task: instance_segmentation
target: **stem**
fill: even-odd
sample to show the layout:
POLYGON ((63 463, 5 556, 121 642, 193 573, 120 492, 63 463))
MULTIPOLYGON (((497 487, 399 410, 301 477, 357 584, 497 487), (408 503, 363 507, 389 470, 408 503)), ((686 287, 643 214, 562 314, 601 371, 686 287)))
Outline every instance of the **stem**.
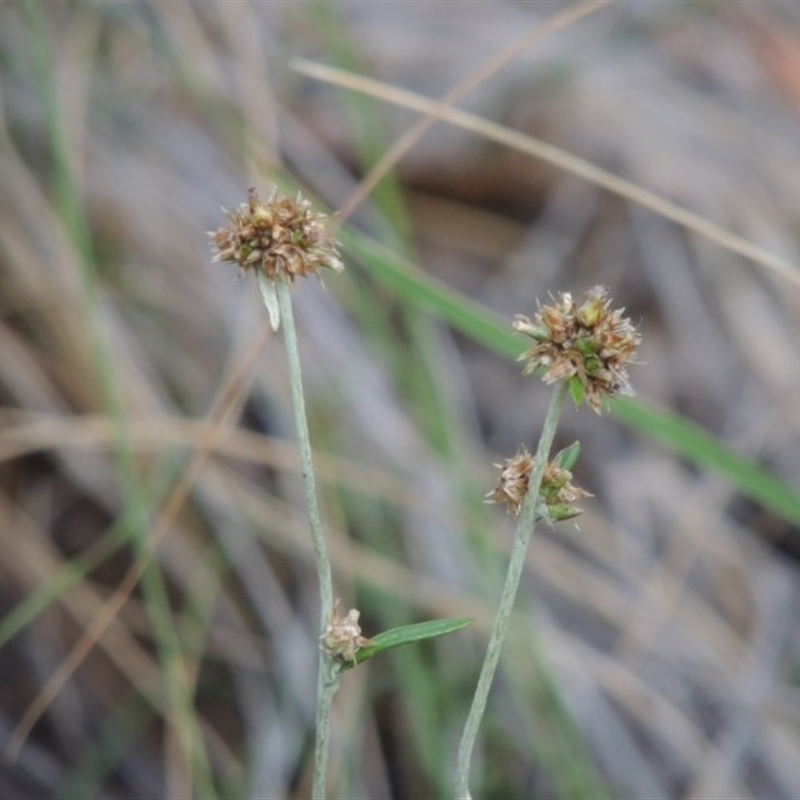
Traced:
POLYGON ((506 578, 482 668, 458 751, 455 782, 456 796, 460 800, 469 800, 469 773, 472 754, 497 666, 524 565, 528 545, 535 527, 537 501, 544 471, 568 388, 568 382, 562 382, 553 394, 535 456, 535 462, 521 510, 506 578))
POLYGON ((321 650, 318 680, 318 694, 316 724, 316 739, 312 796, 313 800, 324 800, 326 793, 326 778, 328 770, 329 741, 330 737, 330 715, 333 699, 339 687, 340 673, 336 664, 321 650))
MULTIPOLYGON (((293 407, 306 506, 313 545, 320 589, 320 634, 324 632, 333 612, 333 596, 331 567, 319 512, 312 460, 312 454, 305 407, 299 354, 288 280, 277 279, 275 283, 288 363, 293 407)), ((318 678, 315 755, 312 798, 322 800, 325 796, 329 744, 330 714, 332 701, 338 686, 338 671, 335 664, 324 652, 320 651, 318 678)), ((260 284, 268 279, 259 272, 258 277, 260 284)))
POLYGON ((315 556, 321 596, 321 617, 320 628, 323 633, 333 609, 333 594, 330 562, 320 516, 313 469, 311 447, 306 414, 298 346, 291 301, 290 288, 287 280, 279 279, 275 280, 288 364, 294 417, 304 490, 304 497, 315 556))

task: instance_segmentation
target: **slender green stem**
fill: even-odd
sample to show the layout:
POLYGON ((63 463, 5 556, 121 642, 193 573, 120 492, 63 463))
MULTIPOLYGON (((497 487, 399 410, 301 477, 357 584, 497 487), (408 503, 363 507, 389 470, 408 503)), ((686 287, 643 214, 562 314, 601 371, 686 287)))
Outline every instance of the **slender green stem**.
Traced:
MULTIPOLYGON (((306 414, 299 354, 289 286, 288 281, 277 279, 275 285, 288 362, 292 400, 303 482, 305 501, 315 556, 320 589, 321 603, 320 633, 324 632, 333 611, 333 596, 331 567, 320 516, 312 462, 312 454, 306 414)), ((318 684, 315 758, 312 796, 314 800, 322 800, 325 796, 328 755, 331 705, 338 685, 338 670, 330 658, 320 649, 318 684)), ((266 281, 266 277, 258 273, 259 282, 266 281)))
POLYGON ((520 514, 506 578, 482 668, 458 751, 455 782, 456 796, 460 800, 467 800, 471 797, 469 793, 469 774, 472 754, 499 659, 523 569, 528 545, 535 526, 538 495, 543 475, 567 392, 569 383, 563 381, 553 394, 537 449, 534 466, 520 514))
POLYGON ((330 734, 330 722, 332 703, 339 686, 340 678, 340 671, 338 665, 321 650, 318 679, 318 694, 316 720, 316 739, 312 796, 313 800, 324 800, 326 793, 326 778, 328 770, 328 762, 330 734))
POLYGON ((329 620, 333 607, 333 596, 331 568, 319 510, 312 460, 312 453, 305 406, 297 336, 294 322, 289 285, 286 280, 277 279, 276 286, 288 363, 294 416, 304 490, 304 497, 315 555, 321 595, 321 631, 323 631, 329 620))

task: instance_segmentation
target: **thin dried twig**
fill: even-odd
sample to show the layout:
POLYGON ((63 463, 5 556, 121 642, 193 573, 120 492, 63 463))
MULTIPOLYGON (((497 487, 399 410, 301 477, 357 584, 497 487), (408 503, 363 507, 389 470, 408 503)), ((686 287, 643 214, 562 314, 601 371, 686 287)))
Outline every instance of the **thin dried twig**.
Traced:
POLYGON ((402 107, 408 108, 440 119, 494 141, 533 156, 653 211, 670 220, 717 243, 721 246, 774 272, 795 285, 800 286, 800 270, 796 265, 729 231, 696 213, 675 204, 654 193, 546 142, 452 107, 440 101, 431 100, 409 91, 337 68, 300 58, 293 61, 294 68, 299 72, 320 81, 350 89, 402 107))

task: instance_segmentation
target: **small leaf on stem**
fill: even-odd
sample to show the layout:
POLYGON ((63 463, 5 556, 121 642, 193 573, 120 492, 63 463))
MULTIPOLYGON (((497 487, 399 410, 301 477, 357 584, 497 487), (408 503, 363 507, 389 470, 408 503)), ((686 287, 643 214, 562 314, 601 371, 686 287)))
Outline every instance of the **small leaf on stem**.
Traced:
POLYGON ((571 470, 577 461, 580 453, 581 448, 579 440, 558 452, 553 459, 559 467, 565 470, 571 470))
POLYGON ((274 280, 269 278, 260 270, 256 271, 257 281, 264 303, 269 315, 271 328, 273 332, 278 332, 280 325, 280 313, 277 295, 277 288, 274 280))
POLYGON ((473 620, 468 618, 448 618, 397 627, 378 634, 370 639, 371 644, 360 649, 356 653, 353 663, 345 663, 342 670, 346 670, 371 658, 376 655, 390 649, 428 639, 440 637, 454 632, 472 624, 473 620))

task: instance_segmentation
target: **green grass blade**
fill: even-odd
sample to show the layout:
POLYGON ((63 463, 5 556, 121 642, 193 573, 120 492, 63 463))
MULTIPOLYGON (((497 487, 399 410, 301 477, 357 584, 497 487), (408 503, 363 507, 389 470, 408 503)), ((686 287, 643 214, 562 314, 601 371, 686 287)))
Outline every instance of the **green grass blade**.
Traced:
POLYGON ((612 406, 612 412, 620 419, 632 427, 644 431, 653 438, 666 444, 694 464, 717 472, 734 484, 743 495, 761 504, 786 520, 800 526, 800 497, 796 489, 789 484, 779 479, 757 464, 734 452, 697 424, 673 412, 659 408, 641 399, 619 398, 612 406))
MULTIPOLYGON (((640 398, 633 400, 622 398, 611 404, 611 411, 626 424, 663 443, 676 453, 699 466, 716 472, 728 480, 746 497, 759 503, 793 524, 800 525, 800 498, 794 488, 720 442, 698 425, 677 414, 659 409, 640 398)), ((490 313, 473 301, 403 261, 366 237, 344 230, 341 237, 349 249, 361 259, 372 274, 404 300, 439 317, 470 338, 506 358, 516 358, 526 346, 510 329, 510 324, 490 313)))
MULTIPOLYGON (((114 424, 113 461, 122 496, 122 520, 131 548, 139 558, 147 558, 146 542, 152 508, 137 472, 127 430, 124 406, 117 385, 113 355, 100 301, 100 282, 92 234, 64 132, 63 110, 58 101, 55 63, 50 48, 48 28, 49 20, 40 3, 28 0, 23 5, 29 27, 30 55, 47 124, 49 156, 52 160, 53 188, 57 212, 78 258, 83 297, 82 302, 91 341, 93 375, 103 409, 114 424)), ((187 679, 181 649, 172 618, 165 580, 156 562, 143 573, 141 583, 150 624, 154 636, 168 699, 170 714, 184 759, 199 790, 207 797, 216 797, 211 770, 187 679)))

